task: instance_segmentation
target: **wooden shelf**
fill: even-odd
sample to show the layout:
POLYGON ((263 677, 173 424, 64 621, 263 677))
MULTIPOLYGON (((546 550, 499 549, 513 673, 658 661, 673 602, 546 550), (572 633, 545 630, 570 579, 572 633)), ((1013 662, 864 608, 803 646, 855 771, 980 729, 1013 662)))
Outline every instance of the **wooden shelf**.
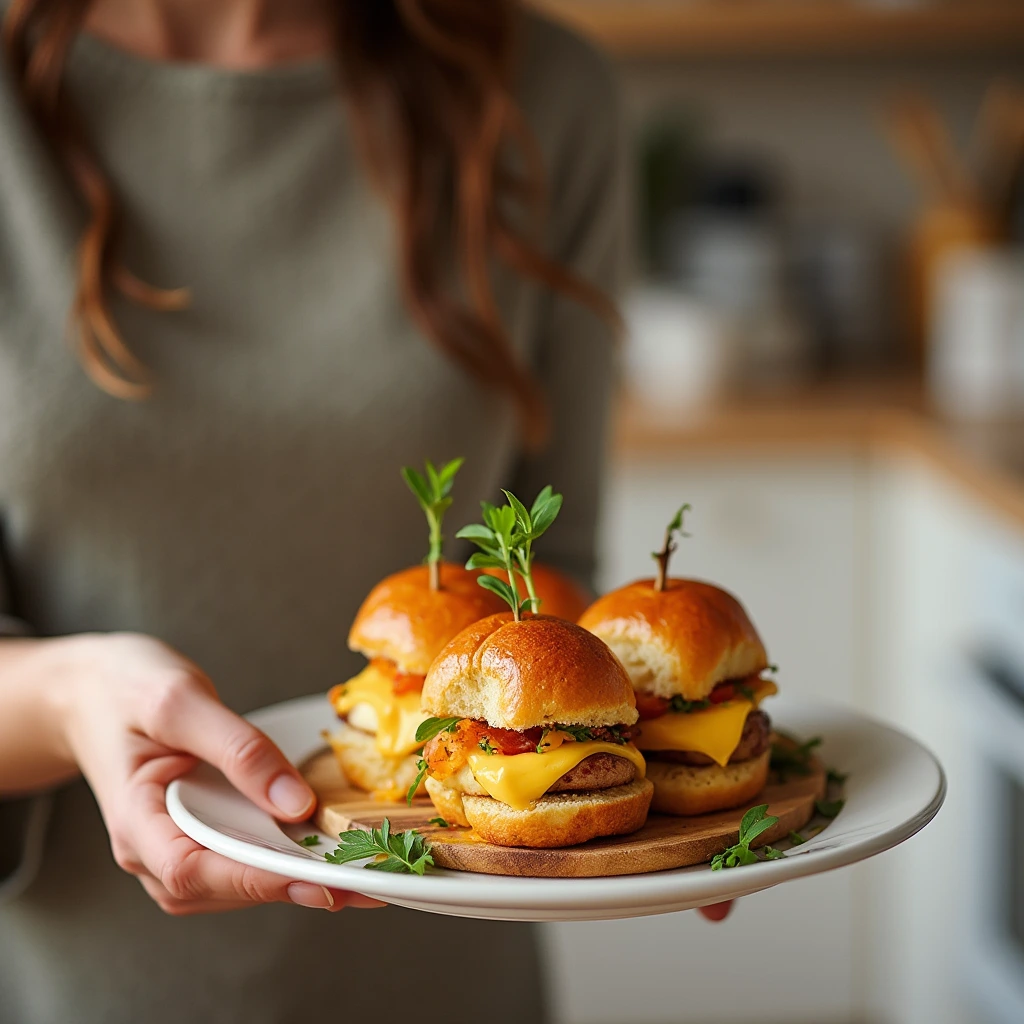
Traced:
POLYGON ((607 50, 622 56, 708 56, 885 55, 1012 53, 1024 52, 1024 4, 1015 0, 939 0, 903 7, 844 0, 532 0, 534 5, 594 38, 607 50))

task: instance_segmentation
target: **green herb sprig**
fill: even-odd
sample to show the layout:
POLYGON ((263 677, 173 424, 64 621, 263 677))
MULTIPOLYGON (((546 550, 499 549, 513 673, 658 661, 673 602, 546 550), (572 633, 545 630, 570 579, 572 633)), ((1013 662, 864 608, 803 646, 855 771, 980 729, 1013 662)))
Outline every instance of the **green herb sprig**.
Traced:
MULTIPOLYGON (((754 839, 777 824, 779 819, 775 816, 767 815, 768 804, 763 804, 751 808, 746 812, 741 821, 737 843, 714 856, 711 861, 711 870, 715 871, 738 866, 758 863, 760 859, 750 846, 754 839)), ((778 859, 783 856, 781 852, 766 846, 765 853, 767 859, 778 859)))
POLYGON ((781 782, 785 782, 790 773, 802 776, 810 775, 812 768, 811 763, 814 749, 822 744, 821 736, 815 736, 801 743, 794 738, 779 732, 779 737, 783 742, 772 742, 770 768, 777 773, 781 782))
POLYGON ((710 699, 706 698, 699 700, 687 700, 677 693, 670 699, 669 706, 669 711, 676 713, 687 713, 704 709, 710 707, 711 703, 710 699))
POLYGON ((669 561, 677 546, 673 538, 677 531, 682 538, 690 536, 683 528, 683 521, 684 513, 692 510, 690 505, 686 503, 680 507, 666 528, 662 550, 651 553, 657 564, 657 574, 653 589, 660 591, 664 590, 667 579, 669 561))
MULTIPOLYGON (((420 723, 415 734, 415 740, 422 745, 440 733, 451 731, 462 719, 458 716, 443 718, 431 717, 420 723)), ((428 770, 428 762, 421 757, 417 762, 417 774, 406 795, 407 804, 411 805, 416 793, 428 770)))
POLYGON ((319 836, 315 835, 307 835, 297 842, 302 846, 308 848, 319 846, 321 841, 319 836))
POLYGON ((817 812, 827 818, 835 818, 841 811, 845 803, 841 798, 837 800, 817 800, 815 804, 817 812))
POLYGON ((528 608, 536 613, 540 605, 532 579, 533 543, 554 523, 562 504, 562 495, 554 493, 550 485, 542 489, 529 510, 511 491, 504 490, 508 503, 499 507, 486 502, 481 503, 483 522, 464 526, 456 535, 459 539, 468 539, 479 548, 465 564, 468 569, 499 569, 505 572, 508 581, 487 575, 478 577, 479 585, 495 593, 508 603, 517 622, 521 619, 522 612, 528 608), (527 596, 520 600, 517 578, 525 584, 527 596))
POLYGON ((425 464, 425 475, 410 467, 402 467, 401 473, 407 485, 417 499, 427 518, 429 529, 429 548, 427 559, 429 570, 429 585, 432 590, 440 590, 440 567, 443 543, 442 525, 444 514, 453 502, 450 494, 456 474, 465 460, 460 457, 450 461, 438 469, 428 460, 425 464))
POLYGON ((369 869, 399 873, 410 873, 422 876, 434 863, 429 846, 415 829, 392 833, 389 819, 385 816, 381 828, 368 831, 354 829, 339 833, 339 844, 336 850, 325 854, 325 859, 331 864, 343 864, 356 860, 377 858, 363 866, 369 869))
POLYGON ((428 763, 425 759, 421 758, 417 760, 417 775, 407 791, 406 798, 407 804, 411 806, 413 800, 428 770, 428 763))
POLYGON ((450 828, 449 822, 444 818, 440 816, 436 816, 427 820, 429 824, 445 829, 450 828))

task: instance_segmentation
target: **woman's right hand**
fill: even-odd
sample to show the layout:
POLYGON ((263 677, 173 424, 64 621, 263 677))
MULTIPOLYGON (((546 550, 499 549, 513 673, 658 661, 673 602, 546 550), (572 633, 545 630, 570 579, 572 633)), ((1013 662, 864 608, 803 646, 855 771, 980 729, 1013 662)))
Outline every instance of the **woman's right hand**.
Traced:
POLYGON ((121 868, 137 877, 149 895, 166 913, 178 915, 223 911, 274 901, 333 910, 382 905, 368 897, 286 878, 233 862, 204 848, 183 834, 169 817, 165 804, 166 786, 202 760, 221 770, 238 790, 277 819, 294 822, 305 819, 313 809, 315 797, 297 771, 264 734, 220 703, 211 680, 194 664, 154 638, 133 634, 89 634, 48 641, 52 655, 49 699, 57 719, 61 755, 78 765, 93 790, 109 833, 114 859, 121 868))

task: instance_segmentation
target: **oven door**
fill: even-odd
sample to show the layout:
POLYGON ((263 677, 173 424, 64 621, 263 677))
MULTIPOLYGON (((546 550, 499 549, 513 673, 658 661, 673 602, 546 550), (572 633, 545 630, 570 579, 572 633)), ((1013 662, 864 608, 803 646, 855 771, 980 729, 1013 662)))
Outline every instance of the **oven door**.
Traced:
POLYGON ((970 799, 964 844, 968 853, 969 898, 967 924, 961 946, 966 985, 978 1008, 995 1024, 1021 1024, 1024 1020, 1024 663, 990 651, 972 660, 964 673, 963 704, 970 747, 970 799))

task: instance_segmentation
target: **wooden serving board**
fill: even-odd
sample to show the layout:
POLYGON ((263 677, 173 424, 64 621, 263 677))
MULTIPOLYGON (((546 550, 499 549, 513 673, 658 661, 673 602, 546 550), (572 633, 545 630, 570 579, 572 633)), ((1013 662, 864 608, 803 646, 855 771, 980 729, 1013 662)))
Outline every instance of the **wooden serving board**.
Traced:
MULTIPOLYGON (((640 830, 629 835, 599 838, 577 846, 555 849, 538 849, 494 846, 478 838, 472 829, 439 827, 428 820, 438 814, 429 798, 417 798, 411 806, 375 800, 365 792, 351 788, 340 772, 333 754, 329 750, 313 757, 300 769, 318 796, 317 826, 330 837, 352 828, 378 828, 387 816, 395 830, 417 829, 431 844, 434 861, 438 867, 492 874, 537 877, 592 877, 642 873, 706 863, 717 853, 737 842, 740 820, 748 807, 692 817, 652 814, 640 830)), ((826 794, 826 772, 819 759, 812 759, 810 775, 790 778, 785 783, 771 782, 753 803, 769 803, 768 813, 779 817, 779 823, 756 838, 755 847, 775 843, 806 824, 814 814, 814 803, 826 794)))

